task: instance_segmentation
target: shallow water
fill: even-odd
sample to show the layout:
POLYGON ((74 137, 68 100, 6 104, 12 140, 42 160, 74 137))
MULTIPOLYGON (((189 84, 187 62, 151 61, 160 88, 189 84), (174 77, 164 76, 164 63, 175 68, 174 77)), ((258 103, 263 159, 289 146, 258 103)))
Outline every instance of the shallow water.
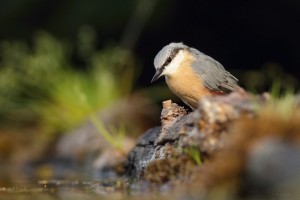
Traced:
POLYGON ((127 191, 126 182, 116 181, 95 182, 85 181, 73 181, 51 180, 44 180, 31 183, 26 183, 0 184, 0 200, 20 199, 24 200, 29 199, 33 200, 38 199, 44 199, 48 200, 57 199, 79 199, 83 200, 88 199, 109 199, 123 199, 129 197, 130 195, 127 191))
POLYGON ((165 197, 170 191, 170 186, 156 187, 150 186, 147 182, 142 182, 130 184, 124 180, 91 181, 78 181, 56 180, 41 180, 34 182, 6 183, 4 184, 0 182, 0 200, 13 200, 17 199, 24 200, 57 200, 55 199, 73 200, 106 199, 119 200, 126 199, 141 199, 141 196, 144 200, 147 199, 169 199, 165 197))
POLYGON ((232 196, 217 190, 206 197, 202 194, 197 193, 197 191, 191 192, 181 193, 175 190, 175 191, 168 185, 160 187, 153 187, 145 182, 141 182, 132 184, 122 180, 98 181, 77 181, 55 180, 42 180, 35 182, 28 183, 30 182, 4 184, 0 182, 0 200, 56 200, 60 199, 67 200, 100 200, 104 199, 115 200, 137 200, 141 199, 146 200, 171 200, 183 199, 187 200, 192 199, 192 200, 199 199, 218 199, 223 200, 234 199, 261 200, 275 199, 282 200, 289 199, 293 200, 300 199, 300 193, 296 192, 297 188, 279 188, 266 196, 265 190, 256 190, 253 194, 244 196, 242 197, 232 196))

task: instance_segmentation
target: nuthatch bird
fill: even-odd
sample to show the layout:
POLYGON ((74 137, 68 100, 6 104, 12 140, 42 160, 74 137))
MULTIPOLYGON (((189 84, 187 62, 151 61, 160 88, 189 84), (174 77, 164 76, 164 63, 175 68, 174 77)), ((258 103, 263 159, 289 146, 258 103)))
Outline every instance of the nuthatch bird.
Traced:
POLYGON ((186 104, 193 109, 198 108, 198 102, 203 96, 219 95, 226 94, 239 88, 237 83, 238 79, 225 70, 223 66, 219 62, 195 49, 187 46, 182 43, 171 43, 161 49, 154 59, 154 64, 156 72, 151 82, 152 83, 162 76, 164 75, 167 84, 173 93, 174 93, 186 104))

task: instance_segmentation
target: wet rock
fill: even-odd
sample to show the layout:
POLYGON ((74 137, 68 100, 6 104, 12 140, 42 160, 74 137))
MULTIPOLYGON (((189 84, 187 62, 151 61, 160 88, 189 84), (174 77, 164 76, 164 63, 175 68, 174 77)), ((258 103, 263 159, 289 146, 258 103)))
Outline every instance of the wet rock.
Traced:
POLYGON ((145 168, 151 160, 153 160, 155 156, 154 156, 156 152, 154 147, 154 143, 155 139, 159 136, 161 129, 160 127, 154 127, 156 128, 149 129, 139 140, 139 141, 136 146, 131 152, 129 155, 125 164, 126 171, 126 175, 129 177, 136 178, 138 179, 142 174, 145 168))
POLYGON ((149 130, 143 135, 133 151, 129 155, 126 164, 126 175, 135 179, 140 179, 147 170, 148 165, 155 161, 173 157, 178 153, 182 153, 182 149, 189 147, 197 147, 204 154, 208 155, 224 146, 224 139, 228 133, 228 130, 232 122, 242 117, 253 117, 255 108, 254 103, 257 99, 245 93, 232 93, 231 95, 225 96, 210 97, 204 98, 199 102, 199 109, 187 114, 185 109, 170 101, 171 100, 163 102, 163 109, 161 113, 161 120, 162 126, 154 128, 149 130))

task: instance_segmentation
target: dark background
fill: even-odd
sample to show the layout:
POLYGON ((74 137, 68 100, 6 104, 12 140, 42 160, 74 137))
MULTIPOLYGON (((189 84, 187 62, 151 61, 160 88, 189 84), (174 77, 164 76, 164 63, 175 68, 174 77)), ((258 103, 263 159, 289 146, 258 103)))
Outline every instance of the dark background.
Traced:
MULTIPOLYGON (((300 54, 300 1, 294 0, 263 1, 257 0, 248 1, 234 0, 218 0, 202 1, 190 0, 186 1, 178 0, 163 0, 155 1, 153 10, 148 19, 141 22, 142 28, 135 41, 129 47, 133 49, 140 61, 142 68, 138 81, 138 87, 148 86, 154 72, 153 65, 153 59, 157 52, 165 45, 174 41, 181 41, 200 50, 221 62, 227 69, 235 74, 245 70, 259 70, 269 63, 275 63, 283 73, 293 74, 296 79, 300 76, 298 68, 300 62, 298 58, 300 54)), ((83 25, 90 25, 98 32, 98 48, 102 48, 105 44, 122 42, 122 38, 129 21, 136 9, 140 1, 134 0, 112 0, 108 1, 90 0, 82 1, 60 0, 29 0, 25 1, 13 0, 1 0, 0 5, 0 40, 23 39, 30 42, 35 31, 40 30, 45 30, 59 38, 71 40, 75 40, 78 29, 83 25)))

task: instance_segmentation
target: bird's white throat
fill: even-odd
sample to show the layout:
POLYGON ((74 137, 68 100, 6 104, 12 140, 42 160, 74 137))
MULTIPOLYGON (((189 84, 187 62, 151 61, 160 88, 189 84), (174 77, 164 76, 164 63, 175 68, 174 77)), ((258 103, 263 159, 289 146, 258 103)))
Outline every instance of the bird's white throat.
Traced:
POLYGON ((184 59, 185 55, 184 51, 182 50, 180 50, 170 63, 166 66, 164 71, 163 71, 162 75, 170 75, 176 72, 181 65, 184 59))

